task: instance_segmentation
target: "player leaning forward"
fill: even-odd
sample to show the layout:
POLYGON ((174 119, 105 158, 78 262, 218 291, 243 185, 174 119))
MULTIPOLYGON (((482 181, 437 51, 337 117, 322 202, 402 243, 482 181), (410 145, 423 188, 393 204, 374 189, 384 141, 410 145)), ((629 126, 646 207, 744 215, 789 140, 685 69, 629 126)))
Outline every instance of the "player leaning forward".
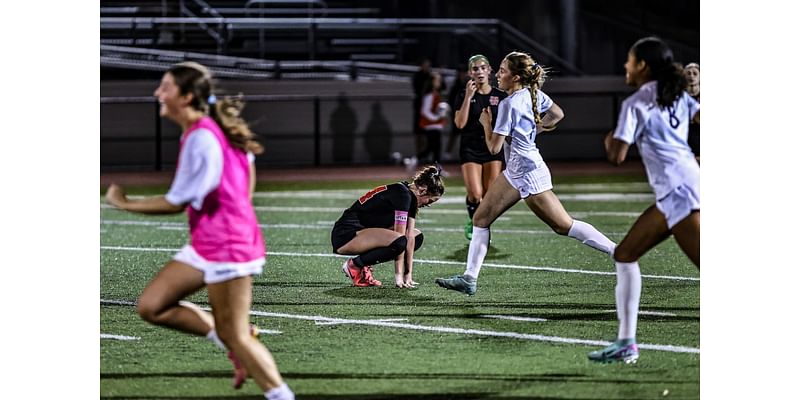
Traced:
POLYGON ((294 394, 283 381, 272 356, 263 344, 252 336, 249 315, 252 298, 252 275, 261 274, 265 259, 265 246, 251 200, 256 175, 251 154, 263 151, 246 124, 239 116, 243 102, 214 97, 210 72, 200 64, 189 62, 175 65, 165 73, 155 94, 160 104, 160 115, 176 122, 183 130, 176 174, 167 195, 129 200, 120 186, 112 184, 105 195, 109 203, 120 209, 143 214, 174 214, 187 210, 191 241, 174 256, 147 285, 138 300, 138 313, 148 322, 194 335, 205 336, 222 348, 230 349, 229 356, 235 367, 234 388, 240 388, 249 373, 269 400, 294 400, 294 394), (211 314, 183 299, 207 287, 211 314))

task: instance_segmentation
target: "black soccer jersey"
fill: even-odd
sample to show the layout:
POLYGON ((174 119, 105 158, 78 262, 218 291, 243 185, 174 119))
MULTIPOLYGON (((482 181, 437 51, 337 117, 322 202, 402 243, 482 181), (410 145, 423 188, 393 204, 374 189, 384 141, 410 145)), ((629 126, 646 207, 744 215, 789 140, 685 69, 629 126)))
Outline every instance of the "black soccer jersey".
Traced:
POLYGON ((409 182, 400 182, 392 184, 379 186, 367 192, 354 202, 344 213, 342 219, 349 215, 356 215, 361 225, 366 228, 371 228, 375 227, 392 229, 394 225, 395 211, 408 211, 408 218, 416 218, 417 208, 417 201, 416 197, 409 188, 409 182))
MULTIPOLYGON (((461 152, 462 162, 473 161, 503 160, 502 152, 492 156, 485 144, 485 138, 483 125, 479 122, 480 114, 484 108, 490 107, 493 119, 493 127, 496 122, 499 102, 508 97, 507 93, 499 89, 493 87, 489 94, 482 94, 476 91, 471 100, 467 116, 467 121, 464 127, 461 131, 461 152)), ((455 105, 461 108, 465 95, 465 90, 462 90, 457 97, 455 105)), ((466 110, 459 110, 463 112, 466 110)))

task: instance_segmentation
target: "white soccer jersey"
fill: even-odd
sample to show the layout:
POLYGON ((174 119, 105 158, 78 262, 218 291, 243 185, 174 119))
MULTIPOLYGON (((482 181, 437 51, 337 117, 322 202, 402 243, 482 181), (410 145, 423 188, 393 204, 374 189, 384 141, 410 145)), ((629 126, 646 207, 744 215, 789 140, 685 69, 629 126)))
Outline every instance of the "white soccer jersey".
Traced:
POLYGON ((671 106, 662 108, 657 104, 657 81, 651 81, 644 84, 632 95, 623 102, 617 126, 613 137, 630 145, 636 143, 646 169, 649 181, 657 199, 661 199, 682 183, 699 184, 700 169, 687 142, 689 124, 700 108, 699 103, 684 91, 671 106))
MULTIPOLYGON (((223 164, 222 148, 212 132, 204 128, 200 128, 192 132, 181 149, 175 177, 165 198, 171 204, 178 205, 190 202, 192 207, 199 211, 202 207, 203 201, 206 195, 218 187, 221 179, 223 164)), ((254 163, 255 155, 248 151, 247 156, 250 163, 254 163)))
MULTIPOLYGON (((506 169, 511 178, 519 177, 534 170, 544 163, 535 142, 536 128, 529 88, 522 88, 501 101, 498 106, 498 114, 493 132, 500 135, 506 136, 506 142, 504 146, 504 151, 506 162, 506 169)), ((540 114, 549 110, 553 103, 550 97, 540 90, 536 90, 538 108, 540 114)))

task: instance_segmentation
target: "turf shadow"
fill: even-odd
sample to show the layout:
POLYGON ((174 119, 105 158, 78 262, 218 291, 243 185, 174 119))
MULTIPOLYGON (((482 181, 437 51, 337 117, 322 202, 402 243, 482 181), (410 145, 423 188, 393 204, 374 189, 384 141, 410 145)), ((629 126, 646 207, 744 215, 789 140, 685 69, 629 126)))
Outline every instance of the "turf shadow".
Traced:
MULTIPOLYGON (((374 299, 393 300, 404 300, 409 302, 408 305, 418 302, 426 303, 435 301, 434 296, 421 296, 416 293, 418 289, 405 289, 395 288, 393 284, 387 282, 386 285, 392 285, 392 287, 382 288, 384 287, 355 287, 349 286, 326 290, 323 294, 334 297, 342 298, 372 300, 374 299)), ((389 303, 393 305, 398 303, 389 303)))
MULTIPOLYGON (((484 261, 490 262, 496 260, 507 259, 512 255, 509 253, 503 253, 502 250, 490 244, 484 261)), ((456 261, 466 263, 469 248, 469 244, 467 244, 461 248, 456 250, 449 255, 442 257, 442 259, 447 260, 456 261)))

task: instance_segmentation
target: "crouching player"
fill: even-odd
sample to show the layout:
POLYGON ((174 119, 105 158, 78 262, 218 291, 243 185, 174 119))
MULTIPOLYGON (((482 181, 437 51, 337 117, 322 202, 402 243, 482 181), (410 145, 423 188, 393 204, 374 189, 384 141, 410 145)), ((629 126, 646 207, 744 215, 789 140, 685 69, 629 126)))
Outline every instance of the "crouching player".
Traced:
POLYGON ((444 186, 441 175, 441 169, 436 166, 426 166, 414 176, 411 183, 401 182, 376 187, 360 197, 346 210, 335 224, 330 236, 334 254, 351 255, 357 256, 347 260, 342 267, 343 272, 357 287, 382 286, 382 282, 374 278, 371 266, 394 259, 395 263, 395 286, 403 288, 412 288, 418 284, 412 280, 414 251, 421 247, 424 235, 414 226, 419 207, 429 206, 440 199, 444 192, 444 186))

